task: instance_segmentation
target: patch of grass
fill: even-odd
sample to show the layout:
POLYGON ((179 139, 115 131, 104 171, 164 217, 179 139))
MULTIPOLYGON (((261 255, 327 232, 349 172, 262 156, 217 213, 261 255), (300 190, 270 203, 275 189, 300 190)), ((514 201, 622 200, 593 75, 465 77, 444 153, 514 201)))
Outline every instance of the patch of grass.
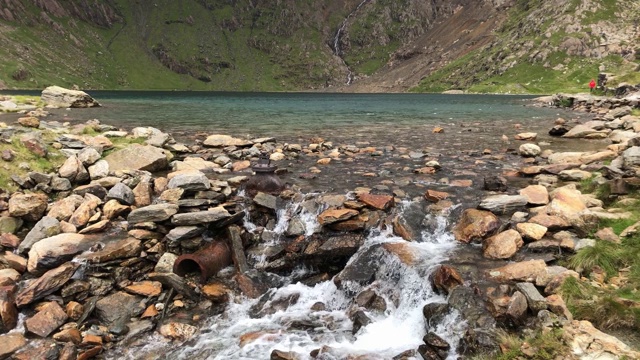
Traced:
POLYGON ((597 240, 595 246, 591 247, 587 247, 580 250, 569 260, 569 266, 579 272, 584 272, 589 273, 595 266, 600 268, 609 276, 613 276, 617 274, 619 268, 623 261, 623 257, 621 253, 620 245, 605 241, 597 240))
POLYGON ((133 144, 143 144, 147 140, 142 137, 137 137, 127 136, 125 137, 115 137, 110 139, 114 147, 103 152, 103 157, 105 157, 111 153, 118 150, 125 148, 133 144))
POLYGON ((503 352, 500 354, 491 355, 481 354, 470 359, 474 360, 514 360, 523 358, 537 360, 551 360, 564 355, 569 355, 571 351, 570 347, 566 344, 563 335, 562 329, 553 329, 549 331, 538 331, 533 336, 521 337, 502 331, 499 338, 503 352), (527 355, 522 349, 526 349, 527 355))
POLYGON ((631 115, 636 116, 640 116, 640 108, 634 108, 633 110, 632 108, 631 115))

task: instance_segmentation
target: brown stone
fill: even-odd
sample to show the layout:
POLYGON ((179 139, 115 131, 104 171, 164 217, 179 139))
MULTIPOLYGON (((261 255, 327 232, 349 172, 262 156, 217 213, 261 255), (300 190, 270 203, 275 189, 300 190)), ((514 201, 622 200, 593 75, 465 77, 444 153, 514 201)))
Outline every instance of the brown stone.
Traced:
POLYGON ((83 314, 84 310, 84 306, 83 305, 79 303, 74 301, 71 301, 66 305, 65 310, 67 314, 70 319, 75 321, 79 319, 83 314))
POLYGON ((616 243, 620 243, 620 239, 615 233, 611 227, 607 227, 609 228, 604 228, 597 231, 594 235, 597 239, 611 242, 616 243))
POLYGON ((21 217, 26 220, 35 222, 41 219, 47 207, 48 197, 44 194, 40 193, 20 194, 19 193, 13 195, 9 200, 9 215, 13 217, 21 217))
POLYGON ((510 297, 508 304, 506 313, 514 322, 518 323, 523 320, 527 312, 528 308, 528 303, 526 298, 521 292, 517 291, 510 297))
POLYGON ((537 166, 533 165, 535 166, 528 166, 522 167, 519 172, 526 176, 532 176, 537 175, 541 173, 543 169, 542 166, 537 166))
POLYGON ((437 169, 431 166, 427 166, 423 167, 413 170, 414 173, 419 174, 425 175, 434 174, 436 173, 437 169))
POLYGON ((546 273, 546 263, 542 260, 528 260, 530 261, 525 261, 509 264, 499 268, 493 269, 489 271, 489 276, 498 281, 517 281, 530 282, 534 281, 538 276, 546 273))
POLYGON ((447 296, 455 287, 463 285, 464 281, 462 277, 458 271, 454 268, 450 266, 446 265, 440 265, 432 274, 430 278, 432 286, 437 293, 442 293, 447 296))
POLYGON ((450 196, 449 193, 429 189, 425 192, 424 197, 429 201, 436 203, 442 200, 446 199, 450 196))
POLYGON ((149 297, 159 296, 162 291, 162 283, 155 281, 140 281, 142 282, 137 282, 125 287, 124 290, 129 293, 149 297))
POLYGON ((536 215, 528 221, 532 223, 541 225, 547 228, 548 230, 553 231, 559 230, 566 229, 570 227, 570 225, 568 221, 558 216, 549 215, 544 213, 539 213, 541 214, 536 215))
POLYGON ((366 193, 362 193, 358 195, 358 200, 370 207, 371 207, 377 210, 386 210, 394 205, 394 200, 393 196, 387 195, 375 195, 366 193))
POLYGON ((407 223, 405 219, 402 216, 398 215, 392 220, 393 232, 398 236, 399 236, 405 240, 409 241, 413 241, 417 239, 417 236, 414 231, 407 223))
POLYGON ((535 205, 545 205, 549 203, 549 196, 546 187, 539 185, 531 185, 519 191, 520 195, 524 196, 527 200, 528 204, 535 205))
POLYGON ((83 339, 82 340, 82 335, 78 329, 74 328, 68 328, 70 329, 65 329, 53 335, 53 339, 59 342, 70 342, 77 345, 81 343, 83 339))
POLYGON ((246 160, 241 160, 243 161, 238 161, 233 163, 232 166, 232 171, 234 172, 238 172, 247 169, 251 166, 250 161, 246 160))
POLYGON ((410 247, 410 243, 402 242, 395 243, 385 243, 381 246, 388 252, 393 255, 404 264, 411 265, 415 264, 416 258, 416 254, 414 249, 410 247))
POLYGON ((18 312, 16 307, 13 292, 14 294, 14 286, 0 286, 0 333, 4 333, 9 331, 15 328, 17 324, 18 316, 18 312))
POLYGON ((495 232, 500 226, 500 220, 492 212, 474 209, 465 209, 458 223, 452 230, 456 240, 467 243, 474 241, 481 240, 495 232))
POLYGON ((538 224, 532 223, 518 223, 516 226, 517 231, 520 233, 523 238, 531 241, 535 241, 539 240, 543 238, 547 231, 546 227, 538 224))
POLYGON ((569 341, 569 345, 574 353, 580 354, 587 358, 605 358, 616 359, 620 358, 635 359, 640 359, 640 352, 635 351, 615 337, 602 332, 597 329, 588 321, 579 321, 575 320, 563 327, 563 337, 569 341))
POLYGON ((455 187, 463 187, 467 188, 472 186, 473 185, 473 181, 468 179, 455 179, 450 181, 449 185, 455 187))
POLYGON ((42 298, 58 290, 70 279, 80 264, 69 262, 57 268, 48 271, 39 278, 33 280, 16 295, 16 304, 19 308, 42 298))
POLYGON ((68 318, 66 312, 55 302, 48 302, 40 311, 30 318, 25 321, 25 327, 27 331, 41 337, 46 337, 63 324, 68 318))
POLYGON ((0 255, 0 262, 4 261, 8 265, 15 270, 21 273, 25 272, 27 268, 27 259, 21 256, 9 251, 5 251, 4 254, 0 255))
POLYGON ((152 200, 152 192, 153 194, 151 183, 149 179, 143 179, 133 190, 135 198, 135 204, 138 208, 150 205, 152 200))
POLYGON ((76 360, 78 356, 77 351, 77 347, 72 343, 68 342, 64 344, 62 350, 61 348, 60 354, 58 360, 76 360))
POLYGON ((9 268, 5 269, 0 269, 0 286, 12 286, 16 284, 19 280, 21 275, 20 274, 20 273, 13 269, 9 268))
POLYGON ((139 256, 142 249, 141 241, 133 238, 129 238, 118 241, 109 243, 102 249, 98 251, 80 255, 79 258, 85 259, 91 263, 102 263, 118 259, 122 259, 126 258, 139 256))
POLYGON ((513 256, 523 245, 523 241, 520 234, 516 230, 510 229, 505 231, 484 240, 483 245, 483 253, 484 257, 492 259, 507 259, 513 256))
POLYGON ((154 306, 153 304, 148 306, 141 316, 142 319, 151 318, 152 318, 158 315, 159 313, 155 305, 154 306))
POLYGON ((93 358, 100 353, 103 349, 101 345, 97 345, 95 346, 87 349, 83 351, 78 354, 77 360, 87 360, 93 358))
POLYGON ((359 213, 358 211, 350 209, 328 209, 323 212, 318 216, 318 220, 321 225, 325 225, 330 224, 349 219, 358 215, 359 213))
POLYGON ((209 299, 215 302, 221 303, 228 301, 228 295, 230 291, 226 286, 220 283, 209 283, 211 284, 204 285, 202 289, 203 294, 209 299))
POLYGON ((124 213, 131 209, 129 206, 123 205, 117 200, 111 199, 104 204, 103 209, 103 215, 106 220, 111 220, 124 213))
POLYGON ((22 117, 17 120, 19 124, 25 127, 36 128, 40 127, 40 121, 38 118, 31 116, 27 117, 22 117))
POLYGON ((188 324, 175 322, 170 322, 172 323, 165 324, 161 326, 159 331, 161 335, 165 337, 170 339, 183 341, 187 340, 191 338, 195 335, 197 331, 196 327, 188 324))
POLYGON ((560 295, 554 294, 546 297, 546 301, 548 309, 555 314, 563 317, 572 322, 573 318, 571 313, 567 307, 566 304, 560 295))
POLYGON ((9 248, 14 248, 12 249, 18 248, 22 240, 15 235, 10 233, 4 233, 0 235, 0 246, 3 246, 9 248))
POLYGON ((4 359, 11 355, 26 345, 27 341, 23 335, 18 333, 8 334, 0 335, 0 359, 4 359))
POLYGON ((82 344, 85 345, 100 345, 104 342, 103 341, 102 337, 97 335, 91 334, 85 334, 82 338, 82 344))

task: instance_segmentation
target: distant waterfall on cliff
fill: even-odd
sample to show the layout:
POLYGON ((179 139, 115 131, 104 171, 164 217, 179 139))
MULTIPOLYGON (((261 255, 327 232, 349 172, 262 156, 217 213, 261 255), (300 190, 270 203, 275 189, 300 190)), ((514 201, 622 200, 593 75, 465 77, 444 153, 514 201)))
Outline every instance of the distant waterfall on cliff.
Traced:
POLYGON ((349 66, 346 62, 343 57, 342 49, 340 47, 340 40, 342 36, 350 18, 354 16, 357 11, 366 3, 371 0, 362 0, 358 5, 343 21, 338 29, 334 38, 334 42, 333 46, 334 50, 334 54, 339 57, 347 68, 348 72, 346 84, 349 85, 353 82, 353 74, 349 66))

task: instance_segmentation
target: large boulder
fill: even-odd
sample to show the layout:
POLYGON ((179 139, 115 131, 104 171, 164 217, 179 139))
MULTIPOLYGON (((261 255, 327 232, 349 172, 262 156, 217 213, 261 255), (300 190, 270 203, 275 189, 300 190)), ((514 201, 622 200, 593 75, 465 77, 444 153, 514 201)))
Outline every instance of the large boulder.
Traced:
POLYGON ((42 90, 41 99, 47 106, 62 108, 77 108, 100 107, 101 105, 89 95, 83 91, 66 89, 58 86, 51 86, 42 90))
POLYGON ((72 233, 62 233, 36 242, 31 248, 29 252, 29 257, 27 267, 29 272, 37 274, 62 264, 67 261, 71 260, 75 255, 89 249, 93 244, 94 240, 84 235, 72 233))
POLYGON ((204 141, 202 145, 209 147, 221 147, 236 146, 240 147, 249 146, 253 144, 251 141, 232 137, 228 135, 216 134, 208 136, 204 141))
POLYGON ((151 172, 162 170, 168 167, 169 162, 165 150, 152 146, 144 146, 137 144, 133 144, 123 149, 113 152, 103 159, 108 163, 110 171, 127 170, 145 170, 151 172))
POLYGON ((510 229, 489 238, 484 241, 483 246, 483 254, 486 258, 497 259, 507 259, 513 256, 524 244, 521 236, 516 230, 510 229))
POLYGON ((463 213, 458 223, 452 230, 456 240, 467 243, 479 240, 491 235, 500 227, 500 220, 492 212, 473 209, 466 209, 463 213))
POLYGON ((30 221, 38 221, 43 215, 47 207, 48 198, 45 194, 39 193, 32 193, 28 194, 14 194, 9 201, 9 214, 13 217, 21 217, 25 220, 30 221))

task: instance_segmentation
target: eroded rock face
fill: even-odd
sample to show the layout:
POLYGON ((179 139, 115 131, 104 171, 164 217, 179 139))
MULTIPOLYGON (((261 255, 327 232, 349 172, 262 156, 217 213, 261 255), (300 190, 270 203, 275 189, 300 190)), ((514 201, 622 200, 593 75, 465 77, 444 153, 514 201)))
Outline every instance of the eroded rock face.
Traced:
POLYGON ((58 86, 50 86, 42 91, 41 100, 48 106, 63 108, 80 108, 99 107, 101 105, 89 95, 82 91, 66 89, 58 86))
POLYGON ((640 358, 640 353, 635 351, 618 339, 610 335, 604 333, 595 328, 589 321, 579 321, 575 320, 568 326, 563 327, 565 334, 570 341, 572 350, 574 354, 582 358, 601 359, 615 359, 624 357, 631 359, 636 359, 640 358))

